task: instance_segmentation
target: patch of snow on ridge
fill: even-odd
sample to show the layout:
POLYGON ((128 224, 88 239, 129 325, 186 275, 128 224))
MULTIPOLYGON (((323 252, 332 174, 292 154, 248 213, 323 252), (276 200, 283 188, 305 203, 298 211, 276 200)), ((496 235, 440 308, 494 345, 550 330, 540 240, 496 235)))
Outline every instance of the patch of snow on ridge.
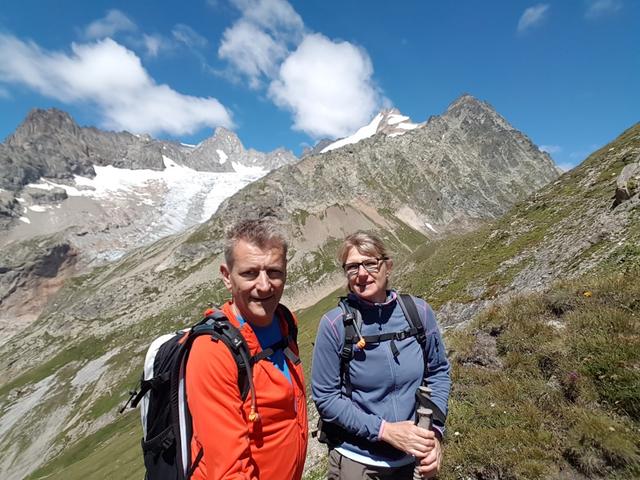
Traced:
POLYGON ((244 175, 248 175, 253 176, 257 179, 263 176, 268 172, 262 168, 258 166, 247 166, 236 162, 232 162, 232 166, 235 172, 244 175))
POLYGON ((19 220, 27 224, 30 224, 31 222, 29 218, 22 216, 18 218, 20 219, 19 220))
POLYGON ((404 122, 409 119, 409 117, 403 115, 393 114, 391 115, 390 115, 387 121, 387 124, 392 125, 404 122))
POLYGON ((46 207, 39 205, 31 205, 33 206, 29 206, 28 209, 34 212, 36 212, 41 213, 46 211, 47 209, 46 207))
POLYGON ((320 151, 323 153, 342 147, 349 144, 353 144, 359 142, 359 141, 372 136, 376 133, 379 125, 384 116, 379 112, 368 125, 360 128, 357 132, 350 136, 337 141, 329 145, 320 151))
POLYGON ((438 233, 437 231, 430 223, 426 222, 425 223, 425 224, 427 227, 428 228, 434 232, 434 233, 438 233))
POLYGON ((228 157, 226 153, 222 150, 218 149, 216 151, 218 154, 220 160, 219 162, 220 164, 224 164, 227 161, 228 157))

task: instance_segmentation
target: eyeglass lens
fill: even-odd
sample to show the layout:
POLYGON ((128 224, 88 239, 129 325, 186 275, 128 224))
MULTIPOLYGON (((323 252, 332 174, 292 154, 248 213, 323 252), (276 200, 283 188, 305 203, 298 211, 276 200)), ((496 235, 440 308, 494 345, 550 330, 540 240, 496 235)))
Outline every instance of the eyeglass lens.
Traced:
POLYGON ((366 260, 362 262, 357 262, 345 264, 344 269, 347 274, 351 276, 357 274, 361 265, 367 272, 372 273, 377 273, 379 270, 380 261, 378 258, 374 260, 366 260))

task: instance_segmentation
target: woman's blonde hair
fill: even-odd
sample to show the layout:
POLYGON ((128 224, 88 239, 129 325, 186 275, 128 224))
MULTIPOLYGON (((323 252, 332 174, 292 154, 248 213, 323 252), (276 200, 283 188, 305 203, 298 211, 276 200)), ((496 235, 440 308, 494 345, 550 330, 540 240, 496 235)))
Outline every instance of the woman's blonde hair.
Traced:
MULTIPOLYGON (((355 248, 363 255, 368 255, 372 257, 385 260, 385 262, 391 260, 390 254, 383 242, 377 235, 363 231, 358 231, 347 236, 338 251, 337 259, 341 267, 344 266, 346 260, 352 247, 355 248)), ((385 288, 389 288, 389 280, 387 275, 385 288)), ((347 290, 351 291, 350 283, 347 283, 347 290)), ((387 267, 393 265, 390 261, 387 267)))
POLYGON ((338 252, 337 259, 341 266, 344 264, 348 256, 350 249, 355 247, 362 255, 369 255, 375 258, 389 259, 390 257, 389 253, 382 240, 377 235, 363 231, 358 231, 347 236, 344 240, 338 252))

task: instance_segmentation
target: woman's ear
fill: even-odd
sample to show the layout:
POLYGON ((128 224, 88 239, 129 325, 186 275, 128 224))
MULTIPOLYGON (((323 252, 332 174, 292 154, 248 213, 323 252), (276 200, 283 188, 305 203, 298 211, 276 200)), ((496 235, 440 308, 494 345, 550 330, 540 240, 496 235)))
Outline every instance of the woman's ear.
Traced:
POLYGON ((387 266, 387 272, 390 273, 392 271, 393 267, 393 260, 391 259, 389 259, 385 261, 385 262, 387 266))

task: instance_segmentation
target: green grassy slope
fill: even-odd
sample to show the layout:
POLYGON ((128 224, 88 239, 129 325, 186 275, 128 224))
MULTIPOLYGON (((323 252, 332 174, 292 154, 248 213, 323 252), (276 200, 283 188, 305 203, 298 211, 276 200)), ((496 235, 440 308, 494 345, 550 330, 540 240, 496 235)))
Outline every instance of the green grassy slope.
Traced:
POLYGON ((466 329, 446 336, 452 364, 453 387, 448 424, 449 431, 442 480, 466 478, 519 479, 568 478, 638 478, 640 471, 640 299, 639 268, 624 273, 587 277, 555 284, 548 293, 522 296, 505 305, 491 309, 481 315, 466 329))

